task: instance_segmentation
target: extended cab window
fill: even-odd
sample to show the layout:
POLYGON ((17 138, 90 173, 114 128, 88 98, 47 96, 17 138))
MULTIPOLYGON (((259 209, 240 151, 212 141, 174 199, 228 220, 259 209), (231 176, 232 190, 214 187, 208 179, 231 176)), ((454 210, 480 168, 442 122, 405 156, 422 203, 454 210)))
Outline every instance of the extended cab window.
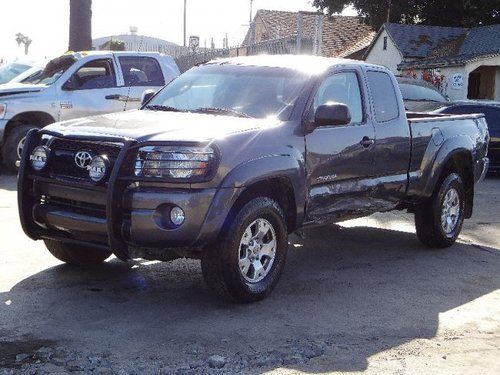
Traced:
POLYGON ((387 73, 383 72, 369 71, 367 74, 368 81, 372 95, 375 113, 375 118, 377 122, 385 122, 393 120, 399 117, 399 109, 398 104, 399 102, 396 95, 393 82, 391 78, 387 73))
POLYGON ((357 75, 355 72, 344 72, 331 75, 325 79, 318 89, 315 96, 313 105, 314 113, 319 106, 331 102, 335 102, 344 104, 348 106, 351 114, 351 123, 359 123, 363 122, 363 116, 362 101, 359 83, 357 75))
POLYGON ((74 90, 98 89, 116 87, 116 80, 112 59, 101 59, 97 60, 91 61, 82 66, 70 79, 72 88, 74 90))
POLYGON ((165 86, 165 81, 159 64, 154 58, 146 57, 119 57, 119 60, 124 77, 125 85, 128 86, 165 86))

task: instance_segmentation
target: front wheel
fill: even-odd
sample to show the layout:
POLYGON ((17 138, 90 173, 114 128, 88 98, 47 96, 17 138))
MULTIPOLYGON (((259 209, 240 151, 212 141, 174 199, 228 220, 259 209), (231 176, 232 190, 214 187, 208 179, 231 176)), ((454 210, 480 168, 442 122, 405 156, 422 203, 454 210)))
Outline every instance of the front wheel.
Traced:
POLYGON ((265 197, 261 197, 248 201, 230 222, 217 241, 206 250, 202 258, 202 269, 205 280, 211 289, 223 298, 242 303, 254 302, 265 298, 273 289, 277 283, 284 267, 288 245, 287 230, 286 223, 280 206, 272 199, 265 197))
POLYGON ((17 125, 10 131, 6 138, 4 142, 3 149, 3 161, 8 170, 12 172, 16 173, 18 169, 16 163, 21 157, 22 151, 26 137, 27 133, 32 129, 38 128, 33 125, 17 125))
POLYGON ((417 235, 420 241, 427 246, 435 248, 443 248, 448 247, 454 244, 460 234, 464 218, 465 191, 463 182, 460 176, 456 173, 452 173, 444 179, 439 188, 430 200, 418 207, 415 213, 415 220, 417 235))
POLYGON ((44 240, 46 246, 50 253, 56 258, 68 264, 76 266, 96 266, 102 264, 111 254, 111 250, 103 250, 92 247, 74 245, 54 240, 44 240))

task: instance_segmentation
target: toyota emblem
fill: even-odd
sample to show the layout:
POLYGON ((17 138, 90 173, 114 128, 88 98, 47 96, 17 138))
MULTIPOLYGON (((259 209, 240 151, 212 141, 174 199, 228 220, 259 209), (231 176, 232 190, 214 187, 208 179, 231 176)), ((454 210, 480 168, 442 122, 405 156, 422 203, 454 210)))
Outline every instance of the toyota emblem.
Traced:
POLYGON ((92 159, 92 155, 89 152, 85 151, 81 151, 77 152, 74 159, 77 166, 82 169, 87 169, 87 168, 90 164, 92 159))

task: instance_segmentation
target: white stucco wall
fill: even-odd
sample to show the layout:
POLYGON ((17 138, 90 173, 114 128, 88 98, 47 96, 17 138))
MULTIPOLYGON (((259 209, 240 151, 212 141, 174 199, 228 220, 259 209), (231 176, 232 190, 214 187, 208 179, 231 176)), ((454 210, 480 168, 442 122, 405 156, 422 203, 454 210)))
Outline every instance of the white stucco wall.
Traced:
POLYGON ((389 69, 395 74, 399 74, 397 67, 402 61, 402 56, 385 29, 380 33, 380 34, 371 49, 369 53, 366 57, 366 62, 385 66, 389 69), (383 43, 384 37, 388 37, 387 40, 387 48, 385 51, 383 48, 383 43))
MULTIPOLYGON (((468 80, 469 74, 479 67, 482 66, 495 66, 496 68, 495 87, 494 100, 500 101, 500 56, 479 60, 462 66, 444 67, 440 68, 440 74, 445 77, 443 92, 446 95, 452 100, 460 100, 467 99, 468 89, 468 80), (462 75, 463 81, 463 86, 458 88, 453 88, 453 75, 458 74, 462 75)), ((422 71, 421 69, 414 69, 410 72, 416 73, 417 77, 421 77, 422 71)), ((409 72, 408 70, 401 73, 405 74, 409 72)))

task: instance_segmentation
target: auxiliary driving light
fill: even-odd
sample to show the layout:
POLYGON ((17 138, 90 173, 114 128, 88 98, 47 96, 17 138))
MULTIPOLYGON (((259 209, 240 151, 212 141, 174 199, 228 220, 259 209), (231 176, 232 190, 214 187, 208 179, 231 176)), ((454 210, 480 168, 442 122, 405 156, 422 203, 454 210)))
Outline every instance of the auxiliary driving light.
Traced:
POLYGON ((89 172, 89 176, 92 181, 96 183, 102 182, 107 176, 109 169, 110 164, 108 158, 105 156, 96 156, 92 158, 92 160, 87 168, 89 172))
POLYGON ((174 225, 179 226, 184 222, 185 218, 185 214, 183 210, 179 207, 176 206, 172 208, 170 212, 170 219, 174 225))
POLYGON ((48 147, 44 146, 37 146, 32 152, 30 156, 30 159, 32 168, 36 171, 40 171, 45 168, 45 167, 47 163, 50 152, 50 148, 49 150, 48 147))

